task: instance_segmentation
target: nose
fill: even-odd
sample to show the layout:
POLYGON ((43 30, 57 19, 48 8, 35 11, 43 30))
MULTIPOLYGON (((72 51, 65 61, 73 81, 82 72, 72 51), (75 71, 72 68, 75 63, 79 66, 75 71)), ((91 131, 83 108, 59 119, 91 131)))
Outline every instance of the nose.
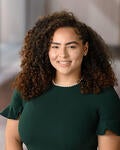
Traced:
POLYGON ((68 55, 68 53, 66 47, 61 47, 59 54, 60 57, 67 57, 68 55))

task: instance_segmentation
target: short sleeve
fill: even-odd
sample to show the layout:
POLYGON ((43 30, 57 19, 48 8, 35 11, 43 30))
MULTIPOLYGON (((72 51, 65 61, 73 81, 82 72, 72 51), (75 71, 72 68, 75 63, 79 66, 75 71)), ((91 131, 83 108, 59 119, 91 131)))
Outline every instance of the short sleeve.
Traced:
POLYGON ((0 116, 1 115, 9 119, 18 119, 18 118, 21 113, 23 109, 23 103, 20 93, 18 91, 14 90, 10 104, 4 109, 0 112, 0 116))
POLYGON ((99 135, 104 135, 106 130, 110 130, 120 136, 120 100, 117 94, 114 89, 114 88, 110 87, 112 88, 109 88, 105 89, 103 93, 101 94, 99 102, 98 101, 99 105, 98 112, 99 116, 99 120, 97 129, 96 133, 99 135))

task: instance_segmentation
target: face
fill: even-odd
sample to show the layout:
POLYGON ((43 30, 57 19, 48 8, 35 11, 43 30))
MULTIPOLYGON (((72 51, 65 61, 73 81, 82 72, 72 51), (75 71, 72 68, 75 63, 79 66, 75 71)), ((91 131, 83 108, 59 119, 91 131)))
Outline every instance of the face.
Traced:
POLYGON ((87 43, 84 45, 83 46, 82 40, 80 40, 78 35, 76 33, 74 29, 75 28, 69 27, 64 27, 57 29, 54 33, 49 50, 49 58, 52 65, 56 70, 56 74, 71 75, 75 75, 80 74, 82 61, 84 56, 87 54, 88 48, 88 43, 87 43))

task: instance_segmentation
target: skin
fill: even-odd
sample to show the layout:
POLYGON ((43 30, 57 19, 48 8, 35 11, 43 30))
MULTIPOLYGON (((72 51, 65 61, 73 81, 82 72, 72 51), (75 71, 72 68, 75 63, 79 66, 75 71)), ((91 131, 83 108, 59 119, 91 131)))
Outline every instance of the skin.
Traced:
POLYGON ((98 138, 98 150, 120 150, 120 136, 117 136, 116 134, 109 130, 108 129, 104 135, 99 135, 98 138))
MULTIPOLYGON (((78 36, 75 32, 73 28, 67 27, 63 28, 60 28, 55 31, 54 36, 53 34, 52 42, 49 49, 49 55, 50 61, 53 66, 56 70, 56 75, 55 79, 54 79, 56 83, 65 86, 74 84, 77 80, 81 78, 81 67, 82 59, 83 61, 85 55, 87 55, 88 49, 88 43, 85 43, 83 46, 82 40, 80 40, 78 36)), ((23 150, 22 145, 22 143, 18 132, 18 128, 19 120, 15 120, 9 119, 7 120, 6 131, 6 150, 23 150)), ((120 150, 120 136, 118 136, 114 133, 111 131, 107 130, 104 135, 98 135, 98 150, 120 150)))
POLYGON ((23 150, 22 143, 18 132, 18 128, 19 120, 7 119, 6 129, 5 134, 5 150, 23 150))
POLYGON ((56 30, 53 36, 49 51, 49 55, 50 61, 52 65, 56 70, 55 84, 56 83, 64 86, 69 85, 71 85, 77 82, 81 77, 81 66, 83 58, 87 53, 88 49, 88 43, 87 43, 83 45, 82 41, 77 34, 76 34, 74 29, 70 27, 64 27, 56 30))

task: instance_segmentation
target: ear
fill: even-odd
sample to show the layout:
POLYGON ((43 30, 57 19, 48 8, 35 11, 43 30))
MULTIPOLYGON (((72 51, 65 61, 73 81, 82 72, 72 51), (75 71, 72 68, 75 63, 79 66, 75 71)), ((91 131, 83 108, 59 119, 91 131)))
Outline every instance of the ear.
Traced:
POLYGON ((86 56, 88 52, 88 49, 89 45, 87 41, 84 45, 84 56, 86 56))

